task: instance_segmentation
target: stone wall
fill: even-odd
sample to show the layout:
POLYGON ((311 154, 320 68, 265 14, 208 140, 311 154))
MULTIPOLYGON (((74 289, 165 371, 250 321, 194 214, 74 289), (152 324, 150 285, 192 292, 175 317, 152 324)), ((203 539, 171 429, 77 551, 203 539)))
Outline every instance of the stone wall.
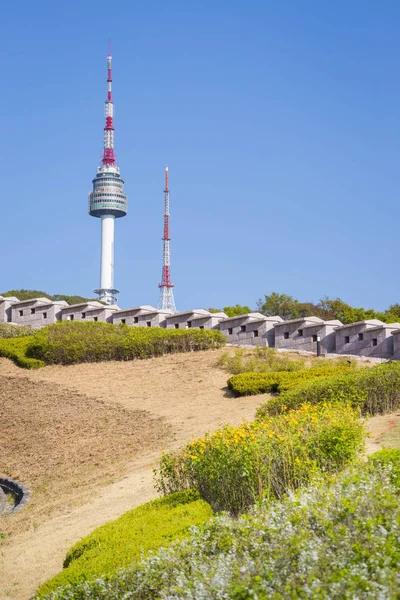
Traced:
POLYGON ((184 329, 191 328, 192 320, 198 317, 209 317, 211 313, 208 311, 201 309, 185 312, 181 313, 176 313, 171 315, 166 318, 166 327, 169 329, 175 328, 176 329, 184 329))
POLYGON ((310 344, 310 340, 308 334, 304 335, 307 330, 303 329, 308 325, 314 325, 318 324, 323 325, 324 322, 320 319, 316 317, 308 317, 310 318, 293 319, 295 320, 284 321, 275 325, 275 348, 281 348, 299 350, 305 350, 310 344))
POLYGON ((366 347, 364 339, 364 333, 366 330, 385 324, 378 320, 366 320, 339 327, 335 330, 336 338, 336 353, 341 354, 348 354, 363 355, 363 351, 366 347))
POLYGON ((121 310, 116 311, 113 315, 112 322, 115 324, 122 323, 131 326, 135 326, 146 325, 146 323, 143 323, 144 319, 139 318, 148 315, 154 315, 155 312, 157 312, 155 308, 150 306, 140 306, 129 309, 121 310))

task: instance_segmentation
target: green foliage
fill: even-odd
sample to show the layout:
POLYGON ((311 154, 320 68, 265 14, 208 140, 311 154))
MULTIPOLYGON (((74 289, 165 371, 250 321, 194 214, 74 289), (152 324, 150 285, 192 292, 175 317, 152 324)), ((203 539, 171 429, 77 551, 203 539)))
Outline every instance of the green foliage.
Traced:
POLYGON ((179 600, 212 600, 226 598, 233 600, 267 599, 366 600, 394 600, 399 597, 400 569, 400 505, 399 501, 400 483, 397 476, 400 462, 400 452, 388 461, 376 454, 370 462, 356 466, 332 479, 322 478, 310 486, 274 504, 263 502, 253 508, 250 514, 234 519, 225 514, 216 516, 200 528, 193 528, 187 536, 128 569, 124 569, 107 579, 101 578, 47 595, 46 600, 119 600, 126 598, 145 600, 160 598, 179 600))
POLYGON ((19 367, 30 369, 36 369, 45 366, 45 363, 41 360, 27 356, 27 350, 34 338, 33 336, 27 336, 23 337, 17 338, 0 339, 0 356, 6 358, 10 359, 19 367))
POLYGON ((237 304, 233 306, 226 306, 223 308, 223 312, 229 317, 237 316, 245 314, 252 312, 250 308, 246 305, 241 305, 237 304))
POLYGON ((369 458, 370 463, 373 469, 381 468, 390 468, 390 475, 391 479, 400 490, 400 449, 386 449, 386 448, 373 454, 369 458))
POLYGON ((249 372, 259 372, 263 373, 275 371, 295 371, 304 368, 306 358, 299 358, 294 359, 291 355, 279 353, 271 348, 256 346, 253 352, 242 348, 237 348, 234 353, 226 352, 221 356, 216 365, 233 374, 249 372))
POLYGON ((399 303, 395 303, 395 304, 390 305, 386 312, 391 314, 394 318, 393 320, 399 320, 400 318, 400 305, 399 303))
POLYGON ((370 319, 379 319, 387 323, 391 323, 399 320, 400 316, 400 304, 392 304, 385 312, 377 312, 372 309, 368 309, 353 307, 339 298, 330 298, 326 296, 316 304, 309 302, 301 302, 289 295, 273 292, 258 301, 257 306, 259 311, 268 316, 281 316, 284 320, 288 320, 308 316, 316 316, 326 320, 338 319, 344 324, 370 319))
POLYGON ((29 290, 22 289, 18 290, 10 290, 6 292, 0 293, 0 296, 7 297, 16 296, 20 301, 27 300, 39 297, 45 297, 53 301, 59 301, 64 300, 70 305, 93 300, 99 300, 97 299, 90 299, 83 297, 79 296, 58 294, 52 295, 48 294, 45 292, 37 290, 29 290))
POLYGON ((191 526, 203 524, 212 517, 212 510, 207 503, 199 499, 198 493, 194 490, 188 490, 146 503, 126 513, 119 518, 98 528, 71 548, 66 555, 63 571, 42 585, 38 592, 39 597, 47 594, 58 587, 87 580, 100 575, 110 574, 139 560, 150 551, 156 550, 162 546, 167 546, 173 540, 182 538, 191 526))
POLYGON ((363 446, 364 428, 355 411, 346 405, 319 405, 313 406, 304 404, 300 409, 275 417, 266 416, 261 420, 249 424, 245 423, 238 427, 228 426, 189 444, 181 452, 163 454, 159 470, 155 472, 157 488, 165 494, 187 488, 196 488, 202 497, 216 510, 226 510, 235 515, 248 509, 256 501, 263 498, 280 498, 289 490, 293 490, 309 481, 317 472, 336 472, 355 460, 363 446))
POLYGON ((22 325, 16 325, 8 323, 0 323, 0 339, 11 338, 17 338, 26 336, 30 336, 34 333, 31 327, 27 325, 26 326, 22 325))
POLYGON ((94 362, 110 360, 131 360, 135 358, 147 358, 175 352, 187 352, 220 347, 224 345, 226 338, 220 331, 195 329, 185 330, 170 330, 159 328, 129 327, 125 325, 115 325, 97 322, 60 322, 43 328, 36 333, 27 351, 28 356, 42 360, 47 364, 71 364, 85 362, 94 362))
POLYGON ((400 407, 400 365, 397 361, 379 365, 369 368, 364 368, 348 373, 309 382, 294 389, 286 391, 276 398, 272 398, 267 404, 261 406, 257 412, 258 416, 273 415, 279 414, 285 410, 299 408, 304 402, 315 404, 322 402, 348 402, 363 413, 371 415, 391 413, 400 407))
POLYGON ((290 295, 273 292, 269 295, 264 295, 264 302, 261 298, 257 303, 257 309, 267 316, 280 316, 285 320, 295 319, 304 316, 310 316, 314 314, 313 309, 313 305, 310 303, 301 303, 290 295))
POLYGON ((325 365, 318 367, 305 369, 289 372, 282 371, 266 373, 248 372, 232 376, 228 381, 228 387, 234 392, 235 396, 244 396, 275 392, 282 392, 297 387, 307 381, 313 381, 319 378, 326 378, 330 376, 341 374, 346 374, 354 369, 353 365, 345 366, 340 365, 336 366, 331 366, 328 361, 325 365))

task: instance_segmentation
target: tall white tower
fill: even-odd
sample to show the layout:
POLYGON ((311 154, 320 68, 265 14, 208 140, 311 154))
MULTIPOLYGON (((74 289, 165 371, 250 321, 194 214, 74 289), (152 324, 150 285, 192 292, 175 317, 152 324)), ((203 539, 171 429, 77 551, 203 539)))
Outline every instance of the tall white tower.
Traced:
POLYGON ((114 146, 113 108, 112 91, 112 65, 111 46, 110 44, 107 59, 107 75, 108 92, 105 104, 104 150, 102 160, 97 170, 97 174, 93 181, 93 191, 89 193, 89 215, 101 218, 101 252, 100 287, 93 292, 99 295, 99 300, 109 304, 116 304, 118 291, 114 286, 114 230, 115 218, 124 217, 127 213, 127 197, 124 193, 123 188, 124 182, 120 175, 119 169, 116 165, 114 146))

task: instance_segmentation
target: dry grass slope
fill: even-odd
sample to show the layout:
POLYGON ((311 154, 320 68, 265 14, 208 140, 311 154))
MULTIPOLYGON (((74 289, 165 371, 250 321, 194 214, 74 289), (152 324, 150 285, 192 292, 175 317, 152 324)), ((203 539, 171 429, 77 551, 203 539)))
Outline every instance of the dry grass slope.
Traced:
POLYGON ((154 416, 143 410, 130 411, 120 406, 107 404, 103 401, 64 389, 53 383, 34 382, 26 378, 0 376, 0 418, 3 442, 0 457, 0 472, 21 481, 33 490, 32 499, 27 508, 17 516, 3 524, 1 529, 9 532, 24 528, 27 522, 36 524, 56 509, 65 508, 82 501, 98 486, 104 485, 123 473, 124 468, 145 445, 159 450, 166 442, 169 429, 162 418, 154 416))

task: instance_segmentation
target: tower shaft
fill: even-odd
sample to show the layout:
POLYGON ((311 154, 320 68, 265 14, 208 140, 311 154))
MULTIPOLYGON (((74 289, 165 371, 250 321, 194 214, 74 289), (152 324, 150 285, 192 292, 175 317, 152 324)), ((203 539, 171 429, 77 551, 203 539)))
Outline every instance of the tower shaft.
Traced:
POLYGON ((165 172, 164 206, 164 225, 163 246, 163 259, 161 284, 159 284, 160 292, 158 307, 161 310, 169 310, 176 312, 173 290, 174 285, 171 279, 170 252, 169 210, 169 176, 168 167, 166 167, 165 172))
POLYGON ((114 285, 114 216, 110 215, 103 215, 101 218, 101 262, 100 285, 100 289, 112 289, 114 285))

